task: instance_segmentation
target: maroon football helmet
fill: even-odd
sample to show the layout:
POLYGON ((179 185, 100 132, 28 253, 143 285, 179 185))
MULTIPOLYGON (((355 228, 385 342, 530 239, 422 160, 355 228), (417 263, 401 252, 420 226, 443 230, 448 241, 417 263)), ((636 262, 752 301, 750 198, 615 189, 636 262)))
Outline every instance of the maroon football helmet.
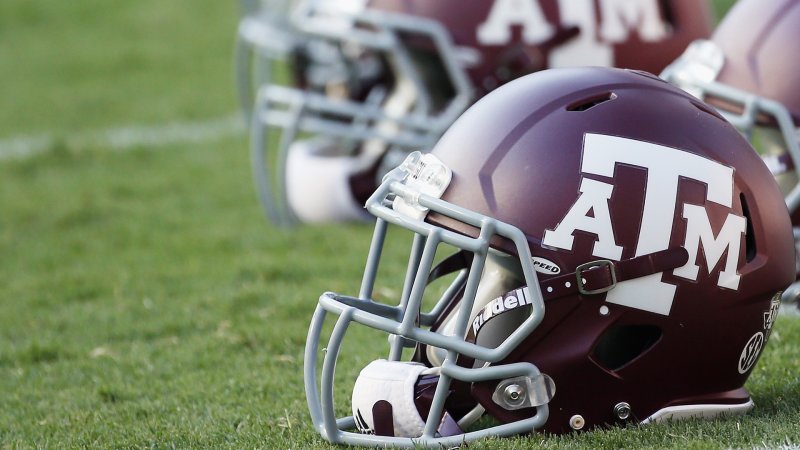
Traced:
MULTIPOLYGON (((742 0, 737 2, 724 18, 710 40, 694 42, 682 56, 663 73, 662 77, 712 104, 753 142, 774 175, 785 196, 800 249, 800 73, 797 69, 797 58, 800 53, 800 3, 796 0, 778 0, 767 2, 755 0, 742 0)), ((795 299, 800 293, 800 284, 787 291, 787 299, 795 299)), ((796 267, 800 276, 800 258, 796 267)))
MULTIPOLYGON (((403 160, 410 151, 430 149, 448 126, 477 98, 515 77, 546 68, 584 65, 613 66, 658 71, 680 54, 692 40, 708 36, 711 27, 708 2, 693 0, 443 0, 322 0, 301 2, 288 21, 270 20, 272 32, 252 33, 259 16, 250 16, 242 36, 271 36, 273 44, 259 53, 272 57, 283 47, 289 68, 281 74, 271 76, 258 92, 252 122, 253 168, 259 195, 269 219, 280 224, 333 221, 364 217, 363 204, 384 174, 403 160), (274 128, 283 131, 280 140, 266 134, 274 128)), ((247 99, 252 81, 240 75, 240 90, 247 99)), ((240 57, 240 72, 248 73, 247 57, 240 57)), ((272 73, 260 64, 263 73, 272 73)))
POLYGON ((648 73, 606 68, 575 68, 542 71, 505 84, 476 103, 449 128, 430 154, 415 153, 386 176, 366 207, 378 219, 361 288, 356 297, 323 293, 310 327, 306 350, 306 390, 314 426, 329 441, 363 445, 448 446, 483 436, 501 436, 542 430, 559 433, 613 424, 644 423, 687 417, 709 417, 746 411, 754 405, 744 385, 770 334, 783 289, 794 280, 793 236, 787 209, 773 177, 746 140, 712 108, 688 94, 648 73), (352 416, 336 420, 333 396, 334 366, 347 367, 347 352, 367 347, 343 347, 345 336, 365 326, 390 335, 388 353, 363 368, 352 390, 352 416), (377 274, 388 227, 410 230, 414 236, 402 289, 386 302, 385 275, 377 274), (427 297, 436 281, 447 274, 453 280, 440 296, 427 297), (325 319, 329 314, 338 319, 328 342, 321 344, 325 319), (436 249, 453 248, 453 255, 445 258, 436 249), (486 414, 495 420, 475 422, 486 414))

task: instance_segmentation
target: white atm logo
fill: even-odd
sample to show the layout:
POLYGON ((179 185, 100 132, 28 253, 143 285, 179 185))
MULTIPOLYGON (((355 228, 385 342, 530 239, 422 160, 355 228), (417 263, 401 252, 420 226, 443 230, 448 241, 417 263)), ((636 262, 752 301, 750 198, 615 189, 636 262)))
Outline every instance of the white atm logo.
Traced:
MULTIPOLYGON (((644 42, 655 42, 669 37, 670 27, 662 20, 658 0, 557 0, 562 28, 577 26, 581 31, 579 36, 552 50, 549 58, 551 67, 575 66, 575 61, 581 61, 581 65, 593 65, 610 66, 614 64, 613 45, 627 40, 629 35, 634 30, 644 42), (603 20, 598 29, 598 14, 603 20)), ((495 0, 488 17, 477 29, 477 41, 484 45, 507 45, 511 40, 513 26, 521 27, 523 40, 526 44, 535 45, 546 41, 556 35, 556 27, 547 22, 539 0, 495 0)))
MULTIPOLYGON (((733 201, 733 169, 703 157, 681 150, 626 138, 594 134, 585 134, 581 173, 613 178, 616 164, 639 166, 648 170, 644 205, 635 256, 640 256, 667 249, 673 229, 673 216, 677 203, 678 185, 682 177, 706 184, 706 200, 731 209, 733 201)), ((674 275, 690 280, 696 280, 699 272, 698 257, 704 255, 709 273, 727 251, 727 257, 717 279, 718 286, 738 290, 740 275, 736 272, 742 238, 746 230, 746 218, 729 213, 719 233, 715 237, 705 207, 686 203, 680 206, 686 225, 685 247, 690 256, 687 264, 673 271, 674 275), (702 244, 703 252, 698 251, 702 244)), ((554 228, 545 231, 543 245, 572 251, 575 231, 580 230, 597 236, 592 253, 596 257, 617 260, 621 259, 623 249, 616 242, 608 203, 615 185, 584 177, 579 188, 580 195, 560 223, 554 228)), ((606 301, 665 315, 669 314, 674 297, 676 286, 661 281, 662 272, 644 277, 623 282, 607 293, 606 301)))

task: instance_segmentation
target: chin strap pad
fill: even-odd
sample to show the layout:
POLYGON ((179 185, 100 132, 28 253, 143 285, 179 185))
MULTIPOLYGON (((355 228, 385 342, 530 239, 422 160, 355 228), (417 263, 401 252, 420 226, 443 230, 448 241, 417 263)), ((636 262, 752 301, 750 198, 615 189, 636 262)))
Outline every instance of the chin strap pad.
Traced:
MULTIPOLYGON (((418 380, 429 369, 422 364, 411 362, 376 360, 367 365, 360 373, 353 388, 352 404, 353 414, 358 430, 363 433, 384 436, 405 437, 416 438, 422 436, 424 430, 425 422, 415 401, 418 380)), ((449 412, 445 411, 437 431, 437 436, 450 436, 464 434, 457 422, 449 412)), ((428 411, 424 411, 427 418, 428 411)))
POLYGON ((364 434, 381 434, 389 432, 398 437, 418 437, 422 435, 425 423, 414 403, 414 390, 417 379, 428 368, 419 363, 380 360, 376 360, 367 365, 360 373, 354 386, 352 398, 352 408, 357 427, 364 434))

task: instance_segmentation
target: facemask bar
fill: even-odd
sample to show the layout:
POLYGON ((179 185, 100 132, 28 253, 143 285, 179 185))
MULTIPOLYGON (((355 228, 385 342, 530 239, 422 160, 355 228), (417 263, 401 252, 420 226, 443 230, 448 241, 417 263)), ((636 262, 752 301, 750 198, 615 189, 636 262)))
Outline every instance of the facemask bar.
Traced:
POLYGON ((437 436, 436 431, 444 412, 444 406, 450 384, 454 379, 467 383, 523 377, 533 380, 541 374, 530 362, 468 368, 455 365, 459 355, 491 363, 503 359, 537 328, 544 315, 544 304, 525 235, 520 229, 412 189, 405 183, 410 171, 401 167, 389 173, 367 204, 367 208, 377 219, 372 242, 358 299, 328 292, 321 296, 309 330, 304 361, 306 393, 314 427, 330 442, 369 446, 388 445, 403 447, 425 446, 429 447, 455 446, 474 439, 491 436, 507 436, 530 432, 542 426, 548 418, 547 403, 536 407, 536 414, 528 419, 454 436, 437 436), (345 431, 356 427, 353 417, 336 418, 333 403, 334 370, 344 336, 352 321, 390 334, 390 360, 399 360, 405 343, 422 344, 448 350, 440 369, 440 376, 422 437, 407 438, 367 435, 345 431), (489 249, 489 241, 495 236, 506 238, 515 245, 524 277, 532 298, 530 316, 497 347, 488 348, 464 340, 471 319, 470 315, 489 249), (437 247, 441 243, 474 253, 457 314, 454 337, 421 328, 431 326, 455 294, 447 291, 429 312, 421 312, 422 299, 437 247), (374 302, 371 298, 388 223, 416 232, 402 295, 397 307, 374 302), (390 204, 402 198, 406 204, 419 206, 473 226, 480 231, 477 238, 468 237, 395 211, 390 204), (329 313, 338 317, 324 354, 320 377, 316 372, 323 324, 329 313))
POLYGON ((273 63, 283 59, 298 45, 298 36, 291 28, 289 22, 289 12, 295 2, 291 0, 270 0, 266 1, 250 0, 240 0, 242 16, 238 25, 234 56, 234 67, 237 95, 242 115, 248 125, 250 124, 257 87, 270 82, 273 63))
POLYGON ((252 123, 251 156, 257 192, 268 219, 277 224, 287 226, 297 221, 287 200, 285 176, 287 155, 293 142, 302 134, 320 135, 340 140, 343 152, 351 152, 355 146, 358 154, 353 158, 354 172, 373 165, 389 150, 401 150, 406 153, 416 149, 428 149, 472 101, 473 88, 462 64, 456 57, 459 53, 445 28, 435 20, 377 11, 342 11, 339 2, 307 1, 300 4, 292 15, 292 26, 306 38, 354 45, 386 56, 398 86, 402 87, 413 96, 413 104, 394 111, 388 106, 396 92, 385 92, 385 87, 379 85, 363 102, 329 97, 321 93, 272 85, 264 85, 258 90, 252 123), (399 37, 406 34, 426 37, 440 58, 456 94, 441 112, 432 112, 430 95, 408 51, 399 37), (270 150, 269 129, 278 128, 282 134, 275 150, 270 150))
MULTIPOLYGON (((703 100, 708 96, 715 97, 741 108, 741 113, 735 113, 717 108, 721 115, 739 130, 748 140, 752 140, 753 132, 759 118, 765 116, 773 118, 777 124, 789 155, 794 165, 795 172, 800 176, 800 130, 795 127, 791 114, 780 102, 759 96, 716 81, 715 79, 724 62, 724 57, 718 47, 710 41, 695 41, 682 56, 662 72, 661 77, 703 100), (720 62, 714 71, 703 59, 720 62)), ((800 184, 797 184, 784 198, 790 213, 794 213, 800 205, 800 184)))

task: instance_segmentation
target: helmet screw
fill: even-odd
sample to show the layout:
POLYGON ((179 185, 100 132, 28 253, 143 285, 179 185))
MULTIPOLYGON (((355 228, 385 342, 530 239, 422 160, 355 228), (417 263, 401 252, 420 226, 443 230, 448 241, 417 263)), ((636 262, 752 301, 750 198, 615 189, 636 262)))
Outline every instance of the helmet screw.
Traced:
POLYGON ((510 384, 505 388, 504 393, 507 402, 511 404, 517 404, 521 402, 524 395, 525 395, 525 391, 520 385, 516 384, 510 384))
POLYGON ((585 419, 580 415, 573 415, 569 420, 569 424, 572 429, 578 431, 576 430, 581 430, 585 425, 585 419))
POLYGON ((631 413, 631 406, 626 402, 621 402, 616 404, 614 408, 614 412, 615 416, 622 420, 625 420, 629 418, 631 413))

